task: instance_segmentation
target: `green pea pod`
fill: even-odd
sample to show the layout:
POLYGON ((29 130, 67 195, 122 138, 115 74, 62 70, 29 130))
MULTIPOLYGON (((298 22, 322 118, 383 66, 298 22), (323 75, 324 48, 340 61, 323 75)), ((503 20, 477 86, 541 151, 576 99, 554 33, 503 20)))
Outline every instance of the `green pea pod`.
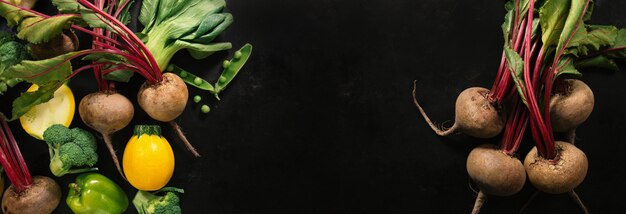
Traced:
POLYGON ((184 70, 176 65, 171 64, 167 67, 167 71, 177 74, 184 81, 188 84, 200 89, 208 91, 212 93, 214 92, 214 88, 210 83, 203 79, 191 73, 184 70))
POLYGON ((66 202, 72 211, 77 214, 90 214, 94 213, 111 214, 119 214, 124 212, 127 208, 129 204, 129 201, 123 190, 114 182, 108 178, 98 173, 87 173, 79 175, 76 179, 76 182, 69 185, 70 189, 66 202))
POLYGON ((245 64, 249 58, 251 54, 252 50, 252 45, 246 43, 240 50, 236 51, 232 60, 228 61, 224 61, 223 65, 224 69, 215 85, 215 90, 213 93, 219 101, 218 94, 231 82, 245 64))

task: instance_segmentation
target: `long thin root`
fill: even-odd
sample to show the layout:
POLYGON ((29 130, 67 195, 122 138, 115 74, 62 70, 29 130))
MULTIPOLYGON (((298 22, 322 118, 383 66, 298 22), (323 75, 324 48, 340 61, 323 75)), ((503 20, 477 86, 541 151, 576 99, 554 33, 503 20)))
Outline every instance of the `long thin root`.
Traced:
POLYGON ((584 204, 580 198, 574 190, 572 190, 569 194, 574 201, 576 202, 583 212, 585 214, 589 214, 587 207, 584 204))
POLYGON ((424 119, 435 133, 440 136, 446 136, 457 132, 458 127, 456 123, 450 128, 448 129, 436 127, 438 126, 433 122, 429 118, 426 113, 417 100, 416 95, 416 80, 414 80, 413 85, 413 92, 412 90, 413 99, 414 103, 419 110, 424 119))
POLYGON ((120 165, 116 152, 113 147, 112 142, 111 135, 109 134, 103 134, 103 138, 106 145, 110 153, 116 167, 121 176, 126 180, 126 179, 120 165))
POLYGON ((487 196, 483 191, 479 191, 477 198, 476 197, 475 203, 473 209, 471 213, 473 214, 477 214, 481 212, 480 211, 482 207, 486 202, 487 198, 487 196))
POLYGON ((183 132, 181 127, 175 122, 174 121, 170 121, 169 123, 174 129, 177 133, 179 137, 183 142, 189 151, 196 157, 201 157, 201 156, 193 146, 187 139, 183 132))

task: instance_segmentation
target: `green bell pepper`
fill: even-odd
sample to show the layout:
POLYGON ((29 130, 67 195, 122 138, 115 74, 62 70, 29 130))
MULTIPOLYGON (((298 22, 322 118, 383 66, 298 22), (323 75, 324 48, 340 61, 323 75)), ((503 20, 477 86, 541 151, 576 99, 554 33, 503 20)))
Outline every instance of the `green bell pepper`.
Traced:
POLYGON ((76 179, 76 182, 69 185, 70 189, 66 202, 73 212, 77 214, 116 214, 123 213, 127 208, 129 204, 129 200, 121 187, 107 177, 97 173, 87 173, 79 175, 76 179))

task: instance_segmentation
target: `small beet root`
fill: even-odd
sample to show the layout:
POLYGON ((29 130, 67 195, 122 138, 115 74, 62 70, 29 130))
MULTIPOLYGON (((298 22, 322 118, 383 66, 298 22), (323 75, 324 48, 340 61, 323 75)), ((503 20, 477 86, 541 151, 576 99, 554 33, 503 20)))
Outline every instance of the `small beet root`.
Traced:
POLYGON ((179 137, 183 142, 189 151, 196 157, 201 157, 201 156, 193 146, 187 139, 183 132, 181 127, 175 122, 173 121, 169 121, 170 124, 177 133, 179 137))
POLYGON ((488 144, 484 144, 473 149, 468 156, 466 165, 469 176, 479 187, 484 194, 500 196, 510 196, 520 191, 524 186, 526 179, 526 173, 523 165, 519 159, 506 154, 494 145, 488 144))
POLYGON ((581 209, 581 211, 585 214, 589 214, 587 207, 584 204, 576 192, 572 190, 572 191, 569 192, 570 197, 578 204, 581 209))
POLYGON ((164 122, 169 122, 175 120, 185 109, 188 99, 188 90, 184 81, 178 76, 172 73, 164 73, 162 81, 153 85, 146 83, 143 84, 140 89, 137 96, 137 100, 141 108, 153 119, 164 122))
POLYGON ((480 211, 483 205, 486 203, 487 199, 487 195, 482 191, 480 191, 475 201, 474 207, 473 208, 471 214, 476 214, 480 213, 480 211))
POLYGON ((457 98, 455 106, 455 123, 451 128, 446 130, 439 128, 436 124, 431 121, 417 100, 415 95, 416 89, 416 84, 414 80, 413 99, 416 106, 430 127, 440 136, 446 136, 453 133, 462 132, 468 135, 478 138, 491 138, 500 134, 504 127, 504 120, 496 108, 492 106, 488 99, 489 91, 488 89, 479 87, 474 87, 464 90, 457 98))
POLYGON ((553 131, 558 132, 564 132, 576 128, 586 120, 590 115, 594 106, 594 95, 589 86, 580 80, 570 79, 564 81, 566 90, 553 94, 550 101, 550 114, 553 131))
POLYGON ((134 112, 134 108, 131 102, 124 96, 118 93, 100 92, 95 92, 84 97, 79 104, 79 113, 82 120, 89 127, 97 131, 103 136, 105 144, 110 153, 118 171, 123 178, 124 176, 119 161, 113 146, 111 135, 127 126, 133 118, 134 112))
POLYGON ((557 158, 554 160, 549 160, 539 156, 535 147, 529 152, 525 159, 524 164, 530 182, 540 191, 552 194, 561 194, 570 192, 580 185, 585 178, 588 168, 588 161, 586 156, 580 149, 569 143, 559 141, 555 141, 555 148, 557 152, 557 158))
POLYGON ((42 176, 34 176, 32 185, 26 190, 20 193, 15 192, 14 186, 12 185, 6 190, 2 199, 2 209, 3 213, 18 214, 48 214, 53 212, 58 205, 62 197, 59 185, 51 178, 42 176))
POLYGON ((49 41, 44 43, 38 44, 28 44, 31 50, 34 57, 38 59, 46 59, 51 58, 67 53, 77 50, 79 47, 79 42, 78 38, 74 32, 70 30, 66 30, 58 36, 54 37, 49 41))

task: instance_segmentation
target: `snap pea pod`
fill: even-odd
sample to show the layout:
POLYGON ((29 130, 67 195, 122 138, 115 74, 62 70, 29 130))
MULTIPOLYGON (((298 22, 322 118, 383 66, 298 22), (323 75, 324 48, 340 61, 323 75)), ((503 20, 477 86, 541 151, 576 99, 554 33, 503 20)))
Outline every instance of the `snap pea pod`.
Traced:
POLYGON ((232 60, 228 61, 228 60, 224 61, 223 65, 224 69, 215 85, 215 90, 212 92, 216 97, 219 100, 218 94, 225 89, 225 88, 234 78, 245 64, 249 58, 251 54, 252 50, 252 45, 246 43, 242 48, 235 52, 232 60))
POLYGON ((208 91, 212 93, 214 93, 215 89, 210 83, 203 79, 191 73, 184 70, 176 65, 171 64, 167 67, 167 71, 170 72, 177 74, 184 81, 188 84, 200 89, 208 91))

